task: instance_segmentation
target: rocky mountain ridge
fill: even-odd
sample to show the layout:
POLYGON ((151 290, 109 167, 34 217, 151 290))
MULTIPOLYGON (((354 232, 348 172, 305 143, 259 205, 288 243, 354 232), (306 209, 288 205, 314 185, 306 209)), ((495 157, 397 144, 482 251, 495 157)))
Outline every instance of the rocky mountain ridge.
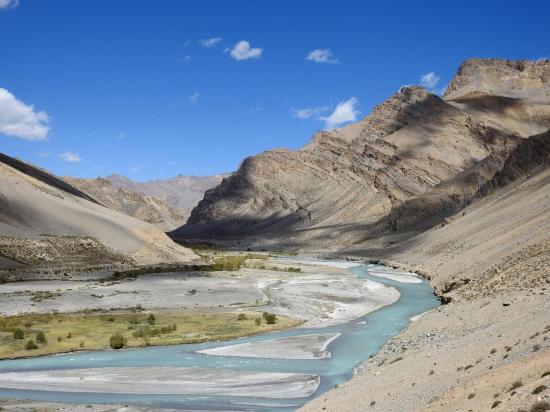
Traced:
POLYGON ((206 176, 179 175, 173 178, 161 180, 155 180, 140 182, 131 180, 125 176, 115 174, 104 178, 108 181, 116 188, 126 190, 151 196, 154 196, 177 209, 186 209, 190 211, 202 198, 205 191, 217 185, 227 175, 225 174, 206 176))
POLYGON ((359 243, 388 233, 413 231, 436 224, 471 202, 478 196, 482 187, 500 171, 512 151, 524 138, 542 133, 550 128, 550 61, 538 62, 471 59, 461 66, 442 99, 419 87, 403 87, 359 122, 338 130, 317 133, 311 142, 298 151, 279 150, 269 151, 245 159, 237 172, 223 180, 220 185, 206 192, 204 198, 192 212, 187 224, 170 235, 177 239, 206 239, 231 245, 238 241, 251 246, 257 245, 310 250, 336 249, 359 243))
POLYGON ((164 231, 168 231, 184 224, 189 216, 189 209, 178 209, 170 205, 156 197, 133 191, 117 188, 108 180, 103 178, 89 179, 82 179, 70 177, 63 178, 72 185, 96 200, 104 206, 152 224, 164 231))

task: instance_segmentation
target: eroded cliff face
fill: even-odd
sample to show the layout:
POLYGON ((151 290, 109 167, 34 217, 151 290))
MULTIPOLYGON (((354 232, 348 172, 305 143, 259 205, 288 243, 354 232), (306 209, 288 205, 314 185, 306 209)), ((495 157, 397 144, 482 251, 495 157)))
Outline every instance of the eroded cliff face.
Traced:
POLYGON ((187 224, 171 234, 178 239, 243 240, 251 245, 268 245, 306 249, 334 249, 361 242, 380 235, 432 226, 478 197, 480 189, 500 171, 509 155, 524 138, 550 129, 550 79, 548 75, 550 62, 517 62, 475 59, 463 63, 443 99, 419 87, 405 87, 375 108, 371 114, 355 124, 328 132, 318 132, 308 144, 298 151, 280 150, 268 151, 244 160, 238 171, 222 181, 220 185, 206 192, 204 198, 192 212, 187 224))
POLYGON ((445 99, 454 99, 465 95, 471 92, 482 92, 494 95, 532 100, 539 100, 547 102, 550 97, 550 62, 546 60, 535 61, 521 60, 477 59, 468 59, 460 66, 456 75, 443 95, 445 99))

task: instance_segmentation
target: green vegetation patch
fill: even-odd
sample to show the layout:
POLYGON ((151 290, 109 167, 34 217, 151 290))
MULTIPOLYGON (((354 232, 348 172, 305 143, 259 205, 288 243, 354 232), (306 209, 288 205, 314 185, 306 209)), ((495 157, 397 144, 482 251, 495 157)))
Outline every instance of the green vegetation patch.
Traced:
POLYGON ((130 310, 121 310, 105 312, 90 311, 66 314, 29 314, 5 317, 0 317, 0 359, 15 358, 59 353, 79 350, 120 349, 126 347, 138 347, 150 345, 165 345, 233 339, 237 337, 285 329, 298 326, 301 322, 292 318, 257 312, 245 312, 201 313, 185 311, 160 311, 150 312, 130 310))

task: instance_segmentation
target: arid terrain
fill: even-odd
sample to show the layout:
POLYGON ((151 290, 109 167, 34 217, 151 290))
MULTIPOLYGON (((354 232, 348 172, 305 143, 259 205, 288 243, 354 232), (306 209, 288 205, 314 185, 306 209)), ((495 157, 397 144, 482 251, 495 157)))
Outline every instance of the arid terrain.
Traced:
MULTIPOLYGON (((146 326, 146 313, 155 312, 164 327, 177 325, 151 342, 158 345, 222 339, 302 325, 313 328, 338 325, 399 301, 397 289, 354 276, 347 270, 355 263, 381 263, 399 270, 380 272, 379 277, 413 284, 427 278, 443 305, 415 317, 408 327, 358 368, 353 378, 300 408, 305 411, 545 411, 550 405, 550 61, 471 59, 464 62, 441 97, 415 85, 403 87, 358 122, 337 130, 319 132, 300 150, 276 149, 245 159, 236 173, 193 182, 183 175, 168 182, 133 182, 119 175, 97 180, 62 179, 8 156, 0 156, 0 279, 0 314, 10 322, 23 322, 22 316, 71 316, 70 325, 81 325, 86 314, 98 325, 101 333, 86 338, 83 349, 103 349, 114 326, 136 327, 131 317, 139 313, 138 325, 146 326), (194 316, 207 316, 215 331, 193 331, 194 316), (205 193, 185 224, 166 235, 163 231, 185 221, 185 211, 205 193), (281 317, 277 328, 262 320, 262 313, 281 317), (333 262, 309 264, 308 258, 343 259, 339 266, 333 262)), ((329 359, 331 341, 338 339, 338 333, 323 333, 205 349, 203 355, 245 358, 271 356, 275 359, 329 359)), ((235 378, 244 393, 257 394, 255 379, 273 398, 311 395, 319 385, 319 377, 305 374, 241 374, 219 376, 220 383, 235 378)), ((123 393, 127 384, 140 394, 148 390, 131 379, 143 379, 141 369, 123 377, 118 370, 104 369, 110 376, 119 376, 124 383, 104 382, 88 389, 70 372, 41 372, 4 376, 4 387, 33 388, 42 382, 52 389, 73 381, 72 392, 102 390, 108 385, 123 393)), ((154 394, 176 381, 185 394, 226 394, 226 382, 217 386, 208 379, 213 372, 204 367, 192 380, 186 368, 167 380, 161 369, 152 371, 163 383, 151 387, 154 394)), ((4 401, 5 410, 41 408, 78 410, 79 406, 4 401)), ((26 356, 22 343, 7 335, 11 343, 3 357, 26 356)), ((46 354, 76 349, 60 336, 56 347, 46 354)), ((131 347, 151 344, 140 336, 128 342, 131 347)), ((86 378, 95 382, 97 371, 85 370, 86 378)))
POLYGON ((2 155, 0 159, 0 254, 0 275, 3 280, 21 280, 40 277, 59 278, 72 271, 111 269, 115 267, 170 262, 184 262, 199 258, 193 252, 174 243, 157 227, 100 205, 97 201, 55 176, 15 159, 2 155))
POLYGON ((270 151, 245 160, 240 170, 205 195, 185 226, 171 234, 174 238, 201 239, 234 248, 289 249, 299 253, 382 262, 419 273, 428 278, 445 305, 418 317, 407 330, 389 342, 380 353, 364 365, 353 379, 301 409, 310 411, 409 410, 544 410, 550 399, 550 300, 550 131, 550 61, 537 62, 472 59, 462 64, 442 99, 419 88, 403 88, 358 123, 329 133, 321 132, 299 151, 270 151))

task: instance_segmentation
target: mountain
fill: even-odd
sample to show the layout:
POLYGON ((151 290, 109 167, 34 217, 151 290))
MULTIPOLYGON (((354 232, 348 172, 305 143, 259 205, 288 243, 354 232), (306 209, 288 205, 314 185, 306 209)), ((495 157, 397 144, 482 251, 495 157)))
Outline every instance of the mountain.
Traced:
POLYGON ((191 210, 202 198, 205 191, 215 186, 220 182, 224 175, 206 176, 185 176, 181 175, 171 179, 140 182, 134 181, 125 176, 113 174, 105 178, 99 177, 95 179, 82 179, 70 177, 63 178, 69 183, 98 201, 103 205, 128 215, 155 225, 164 231, 172 230, 182 225, 186 222, 191 210))
POLYGON ((174 239, 206 239, 231 245, 241 242, 241 246, 309 250, 338 250, 391 235, 401 234, 400 240, 413 236, 436 225, 482 196, 483 190, 504 167, 511 154, 527 138, 546 132, 550 127, 550 61, 517 61, 486 59, 471 59, 463 63, 442 98, 419 87, 403 87, 359 122, 340 129, 318 132, 309 143, 297 151, 273 150, 245 159, 237 172, 224 179, 218 186, 206 192, 204 198, 192 212, 187 224, 171 233, 174 239))
POLYGON ((95 179, 83 179, 68 177, 63 178, 73 186, 92 197, 104 206, 118 211, 125 214, 152 224, 164 231, 169 231, 184 224, 189 216, 189 209, 178 209, 170 205, 156 197, 139 192, 117 188, 108 180, 99 177, 95 179))
POLYGON ((138 193, 142 193, 150 196, 154 196, 177 209, 186 209, 190 210, 202 199, 205 192, 219 184, 223 177, 228 175, 198 176, 188 176, 180 175, 170 179, 139 182, 133 181, 127 177, 115 174, 104 178, 111 183, 113 187, 138 193))
MULTIPOLYGON (((299 411, 386 410, 414 411, 503 410, 548 410, 547 392, 550 357, 549 333, 550 303, 550 135, 547 112, 550 80, 550 61, 534 62, 472 59, 463 64, 443 97, 444 102, 469 115, 475 127, 493 131, 484 148, 489 154, 435 187, 402 203, 381 219, 394 225, 375 234, 370 228, 359 228, 371 234, 344 248, 325 251, 324 255, 383 262, 387 265, 420 273, 430 282, 444 305, 416 317, 403 332, 393 338, 346 383, 307 404, 299 411)), ((431 133, 431 139, 438 140, 437 134, 431 133)))
POLYGON ((172 242, 164 233, 154 226, 105 207, 83 192, 45 171, 8 156, 0 155, 0 274, 3 279, 20 280, 30 276, 57 276, 75 269, 123 264, 128 265, 152 264, 162 262, 185 262, 197 257, 193 252, 172 242))

